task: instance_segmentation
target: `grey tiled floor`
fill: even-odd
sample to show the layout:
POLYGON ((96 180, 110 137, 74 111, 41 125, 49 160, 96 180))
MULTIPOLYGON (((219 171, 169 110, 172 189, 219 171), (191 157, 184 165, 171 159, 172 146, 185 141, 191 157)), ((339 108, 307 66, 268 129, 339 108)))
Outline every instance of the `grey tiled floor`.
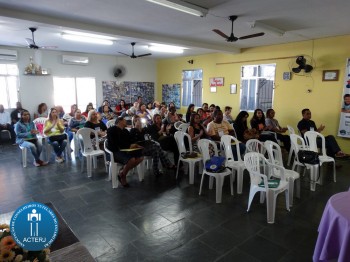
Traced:
MULTIPOLYGON (((337 170, 337 183, 332 183, 330 174, 326 179, 324 186, 317 186, 316 192, 310 192, 306 178, 302 178, 301 199, 294 199, 294 205, 289 212, 285 210, 283 195, 278 198, 275 225, 266 224, 266 207, 259 203, 258 196, 254 199, 250 213, 246 212, 249 189, 249 175, 245 176, 243 194, 231 196, 227 180, 224 185, 222 204, 215 204, 215 190, 208 190, 208 179, 204 183, 203 196, 198 196, 200 176, 196 175, 194 185, 189 185, 186 174, 177 183, 173 171, 157 179, 148 171, 143 182, 139 183, 135 175, 127 177, 132 187, 126 189, 122 188, 112 189, 111 183, 106 181, 106 175, 101 158, 97 171, 93 170, 93 176, 90 180, 85 173, 80 173, 80 159, 58 164, 51 162, 49 166, 36 168, 28 160, 28 167, 23 169, 20 160, 20 151, 16 146, 4 145, 0 154, 0 213, 6 213, 29 201, 52 202, 75 233, 98 261, 282 261, 311 261, 317 235, 317 229, 325 204, 331 195, 348 189, 350 182, 349 174, 350 160, 337 161, 344 166, 337 170)), ((331 169, 326 167, 325 173, 331 174, 331 169)))

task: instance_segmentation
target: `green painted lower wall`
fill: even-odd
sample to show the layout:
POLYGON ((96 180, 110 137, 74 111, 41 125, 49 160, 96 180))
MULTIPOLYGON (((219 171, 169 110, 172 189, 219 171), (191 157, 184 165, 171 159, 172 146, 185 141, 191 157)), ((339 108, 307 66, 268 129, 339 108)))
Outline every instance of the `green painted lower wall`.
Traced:
MULTIPOLYGON (((312 112, 312 118, 318 125, 323 124, 327 127, 322 133, 326 135, 330 134, 335 135, 338 127, 341 104, 341 98, 343 90, 346 58, 350 57, 350 35, 285 44, 244 49, 238 54, 224 54, 220 53, 197 56, 179 57, 181 58, 159 60, 157 64, 157 99, 161 100, 161 84, 168 84, 181 83, 182 71, 190 69, 203 69, 203 102, 213 103, 223 107, 227 105, 233 107, 232 114, 235 118, 239 111, 239 91, 235 94, 230 94, 229 88, 231 83, 240 87, 240 73, 242 65, 272 63, 276 63, 276 71, 273 107, 276 112, 276 117, 282 126, 290 125, 296 128, 297 123, 301 118, 301 110, 308 107, 312 112), (283 72, 289 72, 289 64, 293 58, 285 57, 295 57, 302 54, 312 56, 316 62, 316 66, 310 77, 293 75, 290 81, 283 80, 283 72), (339 81, 322 82, 322 71, 332 69, 340 70, 339 81), (209 77, 224 77, 224 87, 217 87, 217 93, 209 93, 209 77), (193 64, 187 63, 191 59, 195 60, 193 64)), ((350 153, 350 139, 336 138, 344 151, 350 153)), ((187 108, 182 108, 180 112, 185 112, 187 108)))

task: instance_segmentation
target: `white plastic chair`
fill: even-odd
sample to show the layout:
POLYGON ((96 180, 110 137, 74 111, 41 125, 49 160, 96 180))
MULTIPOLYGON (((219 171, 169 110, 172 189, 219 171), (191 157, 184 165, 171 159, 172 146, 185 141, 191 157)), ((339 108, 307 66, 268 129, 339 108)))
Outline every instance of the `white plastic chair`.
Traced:
POLYGON ((186 151, 185 140, 186 136, 189 143, 189 152, 191 153, 193 152, 192 143, 190 135, 182 131, 176 131, 174 135, 175 141, 176 141, 179 153, 179 159, 177 165, 176 178, 177 180, 181 161, 188 164, 189 166, 189 184, 194 184, 194 178, 195 166, 197 162, 200 165, 201 160, 202 162, 202 157, 198 156, 194 158, 183 158, 182 154, 187 152, 186 151))
MULTIPOLYGON (((288 158, 288 160, 287 165, 290 166, 293 153, 295 154, 294 149, 293 151, 293 147, 290 147, 288 158)), ((289 133, 289 135, 294 134, 296 134, 294 128, 292 126, 288 125, 287 126, 289 133)))
POLYGON ((275 219, 276 199, 279 193, 285 192, 286 209, 290 212, 289 203, 289 183, 285 179, 285 170, 283 167, 269 163, 262 154, 255 152, 250 152, 245 154, 244 158, 244 162, 249 172, 250 176, 251 182, 247 212, 250 210, 250 207, 255 194, 260 191, 260 203, 264 202, 266 195, 267 215, 267 223, 274 223, 275 219), (273 168, 279 170, 280 175, 281 179, 279 185, 275 188, 269 188, 268 186, 269 170, 273 168), (260 182, 263 182, 263 185, 261 186, 260 182))
POLYGON ((51 148, 51 147, 48 143, 47 138, 43 132, 45 124, 45 121, 48 119, 44 117, 39 117, 35 119, 34 118, 33 122, 35 126, 39 132, 38 136, 37 134, 38 139, 42 139, 41 140, 43 148, 44 149, 46 154, 45 158, 48 162, 50 160, 51 148))
POLYGON ((223 135, 221 138, 221 147, 224 148, 224 151, 226 159, 226 163, 225 165, 230 168, 232 168, 232 171, 233 179, 235 178, 235 174, 237 171, 237 193, 240 194, 242 193, 243 183, 243 177, 244 171, 246 168, 244 162, 241 157, 240 153, 239 144, 240 143, 237 138, 234 137, 229 135, 223 135), (233 154, 232 151, 232 141, 233 141, 236 148, 237 156, 237 160, 234 160, 233 154))
MULTIPOLYGON (((118 184, 117 176, 120 170, 123 166, 123 165, 117 162, 115 162, 113 152, 109 150, 107 146, 108 144, 107 138, 104 142, 104 146, 105 150, 110 156, 110 160, 109 162, 107 161, 105 162, 108 167, 108 176, 107 181, 112 181, 112 188, 118 188, 119 182, 118 184)), ((143 166, 142 165, 138 165, 137 167, 137 171, 140 183, 144 178, 143 166)))
POLYGON ((292 170, 295 170, 296 167, 298 169, 296 170, 300 175, 300 167, 305 167, 305 168, 310 170, 310 189, 311 191, 315 191, 316 185, 316 180, 318 173, 319 165, 317 164, 313 165, 309 164, 304 164, 299 161, 298 154, 299 150, 303 149, 304 150, 308 150, 308 148, 305 143, 304 139, 300 136, 296 134, 292 134, 290 135, 291 145, 292 149, 293 147, 294 155, 294 159, 292 167, 292 170))
MULTIPOLYGON (((283 162, 282 154, 280 146, 276 143, 272 141, 265 141, 264 145, 268 154, 268 161, 272 164, 278 165, 284 167, 283 162)), ((286 179, 289 183, 289 202, 291 207, 293 205, 294 183, 295 181, 296 183, 296 195, 299 199, 300 197, 300 174, 293 170, 285 169, 285 177, 286 179)), ((279 170, 272 168, 274 169, 268 171, 270 171, 270 176, 278 178, 281 178, 279 170)))
POLYGON ((178 130, 180 125, 184 123, 185 122, 179 121, 175 122, 174 125, 175 129, 177 129, 178 130))
POLYGON ((246 143, 246 153, 251 152, 255 152, 260 153, 264 155, 265 151, 264 143, 260 141, 257 139, 249 139, 246 143))
POLYGON ((182 131, 186 133, 187 130, 190 124, 188 123, 183 123, 179 125, 178 128, 179 131, 182 131))
POLYGON ((213 178, 215 178, 216 188, 216 203, 221 203, 222 201, 222 190, 224 179, 224 177, 229 175, 230 177, 230 181, 231 195, 235 194, 234 193, 233 188, 233 181, 234 179, 231 170, 227 169, 227 168, 222 172, 216 173, 210 172, 205 169, 205 165, 206 161, 210 159, 209 149, 209 145, 210 145, 214 148, 215 156, 218 156, 218 152, 216 143, 210 140, 206 139, 200 139, 198 142, 198 147, 202 155, 203 165, 203 169, 201 181, 200 186, 199 195, 201 195, 204 178, 205 175, 208 175, 210 177, 209 184, 209 189, 212 189, 213 185, 213 178))
POLYGON ((116 119, 113 119, 109 120, 106 124, 107 128, 109 128, 115 125, 115 123, 116 119))
MULTIPOLYGON (((98 140, 98 134, 96 130, 89 128, 82 128, 78 130, 76 134, 80 142, 80 147, 82 154, 86 159, 87 163, 87 171, 88 177, 92 177, 92 161, 94 165, 94 168, 97 168, 97 156, 102 155, 103 155, 104 159, 104 163, 106 163, 106 159, 104 151, 100 149, 100 146, 98 140), (95 135, 95 145, 96 149, 95 150, 90 137, 92 133, 95 135)), ((84 160, 84 157, 83 160, 81 163, 81 169, 83 173, 84 160)))
MULTIPOLYGON (((319 155, 320 165, 321 167, 323 163, 328 162, 333 163, 333 179, 335 183, 336 181, 336 175, 335 160, 333 157, 327 156, 326 151, 326 147, 325 138, 321 133, 314 131, 308 131, 304 133, 304 137, 306 144, 309 148, 309 150, 316 152, 318 152, 317 142, 317 138, 320 138, 322 142, 321 149, 321 154, 319 155)), ((318 182, 322 185, 323 183, 322 174, 318 182)))

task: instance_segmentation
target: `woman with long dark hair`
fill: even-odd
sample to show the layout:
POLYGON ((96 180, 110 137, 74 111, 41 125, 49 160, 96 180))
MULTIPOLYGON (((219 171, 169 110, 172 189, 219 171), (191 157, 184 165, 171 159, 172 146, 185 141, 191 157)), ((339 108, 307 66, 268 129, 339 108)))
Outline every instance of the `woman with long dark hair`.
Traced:
POLYGON ((263 142, 267 140, 269 140, 273 141, 277 143, 277 141, 275 136, 273 133, 265 132, 264 134, 264 131, 270 131, 270 127, 267 127, 265 123, 265 116, 262 110, 260 109, 256 109, 252 118, 250 121, 251 127, 252 129, 256 129, 258 131, 259 135, 259 140, 263 142))
POLYGON ((194 104, 190 104, 188 107, 186 114, 186 121, 187 123, 190 122, 191 114, 192 114, 196 111, 194 111, 195 106, 194 104))
POLYGON ((37 139, 36 135, 40 133, 39 132, 36 128, 34 123, 31 121, 30 114, 27 110, 23 110, 21 113, 21 117, 20 119, 15 126, 16 139, 16 143, 22 147, 26 148, 30 150, 34 158, 34 166, 38 167, 47 165, 48 163, 43 161, 40 159, 40 155, 42 151, 42 146, 41 142, 37 139))
POLYGON ((192 140, 192 144, 193 150, 199 152, 199 150, 197 144, 198 141, 203 138, 207 138, 208 136, 207 130, 206 129, 202 123, 201 125, 201 118, 199 114, 197 113, 193 113, 191 116, 190 120, 190 124, 187 131, 190 136, 192 140))
POLYGON ((126 106, 125 100, 122 99, 118 102, 120 103, 116 106, 115 111, 118 116, 125 116, 126 114, 126 112, 129 108, 127 104, 126 106))

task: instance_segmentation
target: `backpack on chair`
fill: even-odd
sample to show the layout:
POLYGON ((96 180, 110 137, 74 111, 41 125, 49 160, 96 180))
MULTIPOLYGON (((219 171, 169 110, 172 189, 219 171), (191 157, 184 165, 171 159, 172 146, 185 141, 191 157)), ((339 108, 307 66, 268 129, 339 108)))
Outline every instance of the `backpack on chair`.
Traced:
POLYGON ((217 156, 213 156, 208 160, 206 161, 205 165, 205 169, 209 172, 218 173, 224 171, 226 167, 225 167, 224 163, 225 164, 226 159, 225 157, 217 156))

